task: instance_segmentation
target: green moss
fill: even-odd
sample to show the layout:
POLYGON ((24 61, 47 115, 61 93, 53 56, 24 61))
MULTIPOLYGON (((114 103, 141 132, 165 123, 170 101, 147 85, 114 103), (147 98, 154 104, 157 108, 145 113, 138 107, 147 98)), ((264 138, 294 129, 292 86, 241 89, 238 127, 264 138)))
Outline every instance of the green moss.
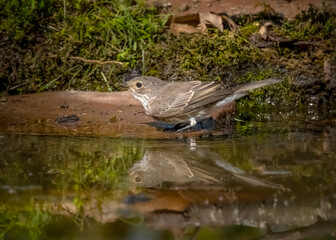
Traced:
POLYGON ((3 44, 1 50, 4 53, 0 60, 4 70, 0 74, 1 83, 0 90, 12 93, 22 93, 68 89, 87 90, 108 91, 117 89, 120 75, 125 69, 139 64, 142 60, 142 55, 149 45, 157 41, 164 28, 169 15, 158 15, 156 8, 147 6, 142 2, 124 1, 114 0, 95 2, 85 0, 75 1, 50 0, 46 1, 23 1, 16 0, 10 1, 0 0, 0 16, 1 21, 0 28, 0 40, 3 44), (123 62, 124 66, 113 63, 100 64, 84 60, 97 60, 103 62, 107 60, 115 60, 123 62), (75 60, 70 57, 81 57, 83 60, 75 60))
POLYGON ((240 29, 239 33, 242 38, 245 39, 250 39, 248 38, 252 36, 252 35, 258 31, 258 24, 259 26, 258 22, 254 21, 254 22, 247 24, 243 25, 240 29))
MULTIPOLYGON (((290 82, 291 77, 287 72, 277 68, 269 66, 267 66, 258 69, 256 68, 237 78, 236 82, 256 81, 266 79, 273 77, 280 77, 284 78, 284 81, 280 83, 251 91, 248 95, 241 99, 237 100, 237 105, 236 118, 241 120, 245 120, 258 119, 259 114, 274 112, 278 112, 282 109, 286 109, 286 111, 290 111, 292 109, 297 108, 302 106, 302 103, 306 101, 306 95, 301 93, 294 90, 290 82)), ((246 126, 244 123, 242 126, 246 126)))
POLYGON ((145 57, 147 70, 145 74, 154 73, 158 76, 164 79, 183 80, 189 79, 206 81, 211 80, 218 80, 226 82, 230 82, 231 78, 227 76, 247 65, 257 62, 261 58, 260 50, 251 45, 246 39, 238 35, 233 35, 231 32, 225 31, 223 33, 216 31, 208 36, 200 34, 189 35, 181 34, 177 37, 166 35, 165 41, 159 44, 153 45, 149 50, 145 57))
POLYGON ((276 29, 278 33, 295 40, 322 40, 327 38, 331 36, 336 28, 336 15, 334 11, 329 7, 325 5, 320 10, 312 5, 310 5, 309 9, 298 14, 293 21, 287 20, 283 20, 282 25, 276 29))
POLYGON ((54 12, 57 11, 57 5, 54 4, 55 1, 51 0, 35 1, 37 0, 24 1, 14 0, 12 1, 0 0, 0 32, 5 33, 11 38, 17 41, 23 42, 24 41, 31 40, 34 36, 33 32, 41 30, 44 22, 51 17, 54 12))

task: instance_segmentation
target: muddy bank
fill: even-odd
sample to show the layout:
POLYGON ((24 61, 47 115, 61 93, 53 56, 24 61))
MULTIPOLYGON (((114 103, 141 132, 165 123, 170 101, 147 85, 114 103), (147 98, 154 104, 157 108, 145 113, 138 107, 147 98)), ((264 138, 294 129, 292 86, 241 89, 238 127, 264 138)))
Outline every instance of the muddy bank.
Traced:
POLYGON ((50 92, 35 94, 5 97, 1 99, 1 109, 0 114, 1 128, 1 132, 29 133, 30 134, 83 135, 97 135, 112 136, 116 137, 121 135, 128 136, 135 134, 141 135, 144 130, 148 136, 151 132, 155 134, 154 129, 145 124, 140 124, 141 122, 146 123, 152 120, 146 116, 142 106, 127 92, 106 93, 92 92, 65 91, 63 92, 50 92), (79 120, 70 122, 58 120, 63 117, 72 115, 78 116, 79 120))
POLYGON ((269 4, 269 6, 284 17, 290 19, 303 10, 307 10, 309 7, 309 5, 313 5, 317 7, 322 7, 323 3, 328 5, 334 9, 336 9, 336 2, 332 0, 324 1, 313 0, 293 1, 269 0, 264 1, 256 0, 249 1, 241 0, 221 0, 217 1, 207 0, 200 0, 196 1, 194 0, 180 0, 160 1, 148 0, 149 3, 159 2, 162 4, 167 4, 173 8, 181 11, 188 12, 196 11, 203 12, 212 12, 219 13, 224 12, 231 16, 233 15, 250 14, 256 14, 262 10, 263 4, 269 4))
POLYGON ((151 122, 155 122, 151 117, 147 116, 141 104, 132 97, 131 93, 125 91, 109 93, 95 92, 67 91, 57 92, 49 92, 5 97, 0 99, 0 132, 7 133, 53 135, 103 136, 110 137, 151 138, 161 139, 164 138, 175 138, 181 136, 188 136, 204 134, 204 132, 199 132, 179 134, 165 132, 150 125, 151 122))
MULTIPOLYGON (((167 81, 218 81, 228 84, 260 80, 273 77, 281 77, 286 80, 280 85, 255 91, 238 102, 236 118, 246 121, 261 121, 258 115, 267 112, 269 107, 283 109, 285 114, 299 111, 303 108, 308 108, 334 105, 336 94, 336 55, 335 51, 336 17, 334 1, 326 1, 326 5, 314 0, 298 1, 267 1, 258 5, 259 1, 211 1, 205 0, 163 1, 158 5, 151 1, 145 1, 151 6, 125 2, 115 1, 113 6, 108 2, 75 5, 68 1, 60 2, 56 0, 50 1, 48 6, 21 7, 21 1, 13 0, 12 8, 6 3, 0 18, 4 23, 0 32, 0 96, 4 96, 0 101, 0 131, 7 133, 49 134, 62 135, 90 135, 118 137, 175 138, 181 135, 163 132, 148 124, 154 120, 146 115, 141 105, 131 97, 130 93, 118 92, 124 74, 140 68, 142 75, 155 76, 167 81), (226 13, 236 25, 237 29, 228 29, 224 25, 215 30, 213 24, 207 24, 206 33, 188 34, 181 32, 174 36, 169 30, 169 16, 179 12, 183 14, 207 12, 226 13), (34 95, 8 96, 5 95, 34 93, 45 91, 54 91, 34 95), (128 17, 117 29, 113 24, 128 17), (122 15, 110 10, 123 8, 122 15), (94 16, 102 16, 98 22, 93 21, 94 16), (67 90, 95 91, 93 92, 65 91, 67 90), (29 19, 23 18, 32 14, 36 16, 29 19), (132 37, 129 33, 134 32, 139 32, 132 37), (133 21, 134 25, 130 26, 126 23, 133 21), (114 93, 101 93, 97 91, 106 91, 114 93)), ((225 129, 219 134, 225 134, 233 129, 225 129)), ((197 135, 201 133, 189 133, 185 135, 197 135)), ((204 18, 198 17, 204 22, 204 18)))

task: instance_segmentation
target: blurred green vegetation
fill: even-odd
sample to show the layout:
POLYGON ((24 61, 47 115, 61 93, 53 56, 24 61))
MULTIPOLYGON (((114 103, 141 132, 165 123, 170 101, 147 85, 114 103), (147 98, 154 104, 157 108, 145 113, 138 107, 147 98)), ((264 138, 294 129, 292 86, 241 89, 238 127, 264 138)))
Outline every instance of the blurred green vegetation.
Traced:
MULTIPOLYGON (((128 172, 135 162, 143 158, 145 150, 149 148, 157 149, 162 148, 183 150, 183 147, 190 148, 188 143, 165 140, 161 141, 97 138, 7 135, 1 138, 0 183, 0 239, 44 239, 48 236, 60 237, 83 236, 91 231, 92 236, 102 235, 106 234, 106 238, 113 236, 124 236, 136 229, 143 229, 147 233, 164 234, 150 228, 138 218, 132 220, 133 215, 119 204, 127 197, 142 190, 131 185, 128 181, 128 172), (116 221, 103 225, 100 218, 102 213, 116 221), (107 227, 111 230, 103 233, 97 230, 107 227), (125 217, 125 222, 121 224, 125 217)), ((332 169, 335 169, 334 150, 332 143, 332 136, 323 126, 302 132, 309 124, 300 124, 292 127, 285 123, 288 129, 282 130, 283 126, 279 123, 267 124, 248 122, 245 130, 231 138, 197 139, 197 148, 201 151, 205 149, 218 154, 222 158, 212 159, 227 162, 251 175, 255 175, 273 182, 280 183, 293 189, 291 193, 298 197, 325 194, 334 192, 335 180, 332 169), (289 171, 288 175, 279 175, 261 176, 257 174, 260 170, 279 171, 289 171), (323 138, 318 131, 326 133, 323 138), (314 148, 309 148, 310 144, 314 144, 314 148), (325 144, 331 144, 327 150, 325 144), (256 127, 260 131, 253 132, 256 127), (302 145, 303 136, 306 140, 302 145), (316 159, 321 159, 319 164, 316 159)), ((261 229, 235 226, 217 227, 211 230, 202 225, 196 239, 222 238, 239 239, 242 235, 248 239, 261 233, 261 229)), ((185 156, 183 152, 176 152, 177 156, 185 156)), ((244 128, 243 122, 240 127, 244 128)))
POLYGON ((1 153, 0 170, 0 239, 39 239, 44 238, 45 232, 44 228, 49 224, 51 220, 55 221, 55 215, 67 213, 68 217, 62 221, 70 221, 78 230, 83 228, 87 217, 83 215, 84 207, 92 201, 102 201, 107 198, 111 201, 120 201, 129 191, 130 187, 127 180, 127 172, 134 162, 142 158, 143 152, 142 141, 95 138, 79 138, 36 136, 26 136, 14 135, 3 138, 1 145, 3 149, 1 153), (63 209, 63 202, 71 204, 76 208, 76 212, 70 213, 63 209))
MULTIPOLYGON (((127 172, 128 168, 137 160, 142 158, 143 150, 140 143, 134 144, 133 141, 123 141, 115 139, 98 139, 90 141, 85 138, 79 138, 73 139, 66 137, 47 137, 28 136, 22 137, 13 135, 7 140, 7 144, 1 145, 7 150, 3 151, 0 172, 0 183, 10 186, 31 185, 63 192, 75 191, 89 191, 94 188, 100 191, 121 190, 121 191, 127 187, 123 177, 127 172), (45 159, 42 152, 48 153, 49 158, 45 159), (16 157, 15 162, 10 162, 14 154, 16 157)), ((20 188, 16 190, 14 192, 21 192, 20 188)))
POLYGON ((7 204, 1 203, 0 208, 0 239, 31 239, 35 240, 40 239, 44 234, 44 229, 50 220, 50 213, 43 210, 41 206, 32 199, 31 201, 25 202, 24 201, 20 202, 19 208, 16 206, 10 206, 7 204))

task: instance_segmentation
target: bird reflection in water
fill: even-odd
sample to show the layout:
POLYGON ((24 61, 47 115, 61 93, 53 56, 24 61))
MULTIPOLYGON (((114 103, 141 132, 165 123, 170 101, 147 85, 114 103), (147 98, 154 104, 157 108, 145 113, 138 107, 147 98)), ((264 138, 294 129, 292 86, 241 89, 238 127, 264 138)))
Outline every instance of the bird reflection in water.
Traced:
POLYGON ((220 155, 207 149, 198 148, 196 149, 190 149, 183 146, 173 149, 166 147, 149 148, 142 159, 133 165, 129 172, 129 177, 131 182, 138 186, 149 188, 158 187, 158 186, 172 188, 177 187, 181 189, 181 187, 192 188, 194 189, 199 187, 214 186, 225 188, 259 187, 284 190, 284 187, 278 184, 272 183, 253 176, 246 173, 241 169, 223 160, 220 155))

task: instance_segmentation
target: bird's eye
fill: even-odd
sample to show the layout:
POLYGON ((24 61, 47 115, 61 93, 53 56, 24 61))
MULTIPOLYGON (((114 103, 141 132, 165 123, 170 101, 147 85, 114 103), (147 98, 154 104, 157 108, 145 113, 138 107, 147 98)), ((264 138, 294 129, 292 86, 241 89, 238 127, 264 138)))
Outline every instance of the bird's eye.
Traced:
POLYGON ((141 88, 142 87, 142 83, 141 82, 137 82, 136 85, 137 88, 141 88))
POLYGON ((141 182, 141 177, 137 176, 135 179, 135 180, 137 183, 141 182))

